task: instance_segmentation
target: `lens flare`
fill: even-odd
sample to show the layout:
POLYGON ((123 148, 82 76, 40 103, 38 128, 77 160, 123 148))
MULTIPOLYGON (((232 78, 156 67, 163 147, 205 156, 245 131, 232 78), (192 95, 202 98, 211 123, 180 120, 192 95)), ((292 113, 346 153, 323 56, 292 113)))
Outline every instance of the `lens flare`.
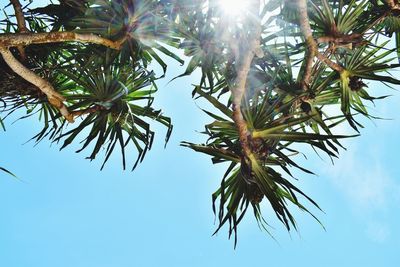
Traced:
POLYGON ((219 5, 220 7, 223 11, 225 13, 232 16, 236 16, 242 14, 248 7, 248 1, 244 0, 219 0, 219 5))

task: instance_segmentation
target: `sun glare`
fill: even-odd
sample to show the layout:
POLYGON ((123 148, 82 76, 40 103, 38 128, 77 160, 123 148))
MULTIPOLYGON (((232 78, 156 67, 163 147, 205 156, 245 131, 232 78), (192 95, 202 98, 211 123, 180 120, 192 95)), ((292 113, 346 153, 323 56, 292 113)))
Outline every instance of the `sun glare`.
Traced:
POLYGON ((248 5, 248 1, 244 0, 219 0, 219 5, 220 7, 223 11, 225 13, 228 15, 235 16, 239 15, 245 11, 247 9, 248 5))

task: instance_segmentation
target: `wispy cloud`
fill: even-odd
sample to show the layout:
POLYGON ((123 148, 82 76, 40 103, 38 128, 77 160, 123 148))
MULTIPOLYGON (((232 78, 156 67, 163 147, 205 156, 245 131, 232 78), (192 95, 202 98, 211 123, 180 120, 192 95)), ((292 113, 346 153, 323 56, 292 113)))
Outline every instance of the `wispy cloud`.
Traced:
POLYGON ((340 160, 336 161, 335 165, 326 169, 326 175, 329 176, 332 183, 344 196, 349 201, 349 206, 362 221, 365 222, 365 232, 367 236, 371 241, 379 243, 384 243, 390 235, 390 229, 389 225, 385 223, 385 215, 389 214, 392 207, 400 204, 400 185, 385 169, 385 164, 381 156, 382 151, 379 151, 379 145, 372 145, 358 146, 353 143, 348 151, 342 153, 340 160))
POLYGON ((372 149, 360 149, 353 144, 350 150, 342 153, 341 159, 337 161, 335 165, 327 169, 333 183, 350 201, 356 210, 363 209, 370 211, 381 210, 386 208, 388 203, 396 199, 400 191, 400 187, 385 171, 382 163, 379 159, 378 153, 372 149))
POLYGON ((377 243, 383 243, 387 240, 390 235, 390 229, 387 224, 379 222, 369 222, 366 229, 366 233, 369 238, 373 241, 377 243))

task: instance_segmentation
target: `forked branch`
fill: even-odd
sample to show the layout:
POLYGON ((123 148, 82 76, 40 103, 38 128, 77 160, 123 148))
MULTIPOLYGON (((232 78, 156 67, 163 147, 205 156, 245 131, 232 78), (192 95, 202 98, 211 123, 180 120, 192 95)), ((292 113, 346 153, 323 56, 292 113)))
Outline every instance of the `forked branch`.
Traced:
POLYGON ((47 96, 49 103, 58 109, 63 117, 69 122, 73 122, 73 116, 69 112, 67 108, 64 104, 65 99, 62 95, 57 92, 49 82, 42 78, 19 62, 13 55, 10 50, 2 47, 0 47, 0 53, 7 64, 14 72, 23 78, 27 81, 33 84, 37 87, 47 96))
POLYGON ((50 104, 57 108, 65 119, 70 122, 74 122, 74 116, 79 116, 85 114, 84 112, 78 114, 70 113, 67 107, 64 103, 64 97, 57 92, 50 83, 33 72, 16 59, 9 48, 13 47, 17 47, 21 55, 21 59, 25 59, 25 54, 24 47, 33 44, 40 44, 64 42, 76 42, 97 44, 114 49, 120 49, 126 37, 116 41, 114 41, 92 34, 80 34, 72 32, 58 32, 36 33, 30 33, 27 29, 25 20, 20 2, 17 0, 10 0, 14 8, 18 26, 19 33, 7 34, 0 35, 0 53, 4 60, 13 71, 27 81, 39 88, 47 97, 50 104))
POLYGON ((297 0, 297 5, 299 17, 299 20, 301 31, 305 39, 307 50, 305 57, 305 69, 303 75, 303 79, 301 83, 303 90, 307 90, 309 85, 311 81, 313 62, 316 56, 321 62, 323 62, 332 69, 339 72, 343 71, 343 67, 336 63, 332 61, 327 57, 318 51, 318 45, 313 36, 308 14, 307 4, 307 0, 297 0))

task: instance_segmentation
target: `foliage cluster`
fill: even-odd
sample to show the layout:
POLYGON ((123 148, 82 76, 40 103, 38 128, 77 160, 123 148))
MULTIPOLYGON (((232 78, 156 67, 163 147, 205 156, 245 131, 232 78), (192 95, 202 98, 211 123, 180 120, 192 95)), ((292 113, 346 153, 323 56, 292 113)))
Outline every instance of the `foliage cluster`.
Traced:
MULTIPOLYGON (((26 109, 26 118, 38 113, 44 127, 33 139, 37 142, 48 139, 52 142, 63 142, 62 149, 83 135, 83 144, 80 152, 90 147, 92 151, 88 159, 93 160, 105 147, 104 164, 119 145, 125 169, 125 154, 133 149, 138 152, 133 168, 143 159, 153 142, 154 135, 149 122, 155 121, 167 127, 167 142, 172 130, 171 120, 152 104, 157 89, 156 80, 164 77, 168 63, 161 58, 163 54, 183 64, 183 60, 174 51, 181 49, 190 60, 181 76, 190 75, 197 69, 203 74, 192 92, 194 98, 203 98, 216 109, 204 111, 213 119, 203 132, 207 139, 204 144, 181 143, 186 147, 211 156, 214 164, 227 163, 228 168, 217 191, 213 195, 213 207, 219 222, 217 231, 227 223, 229 227, 229 236, 236 236, 237 228, 248 208, 252 208, 258 224, 268 231, 268 226, 261 213, 261 203, 268 203, 287 230, 296 229, 296 223, 289 207, 293 205, 304 211, 309 212, 305 202, 318 207, 317 203, 292 183, 291 168, 297 168, 307 173, 313 173, 296 162, 298 143, 309 145, 318 153, 322 152, 333 158, 339 156, 340 139, 348 136, 334 134, 338 125, 347 124, 357 132, 363 127, 357 119, 356 114, 373 119, 367 105, 386 96, 372 96, 367 85, 369 81, 379 81, 387 85, 400 84, 400 80, 391 76, 390 71, 400 66, 397 62, 400 44, 400 6, 393 1, 339 0, 318 0, 306 1, 308 13, 307 22, 311 28, 318 55, 316 60, 310 57, 311 50, 300 23, 304 18, 299 11, 299 1, 272 0, 266 1, 248 1, 260 8, 257 12, 244 11, 236 17, 227 16, 215 0, 114 0, 60 0, 60 3, 33 9, 24 7, 24 15, 31 33, 67 31, 95 34, 114 41, 123 40, 121 49, 115 50, 96 44, 72 42, 38 44, 26 46, 24 65, 52 84, 57 91, 64 96, 67 107, 77 117, 83 118, 75 125, 69 125, 59 112, 36 87, 26 82, 10 69, 4 61, 0 60, 0 96, 3 118, 18 109, 26 109), (255 21, 261 27, 259 47, 249 66, 244 96, 241 100, 240 111, 247 126, 249 153, 245 153, 237 123, 234 118, 234 91, 244 55, 249 51, 255 21), (152 61, 159 64, 165 72, 156 74, 149 65, 152 61)), ((4 34, 15 34, 19 31, 10 9, 1 23, 4 34)), ((18 49, 12 48, 14 55, 20 56, 18 49)))

